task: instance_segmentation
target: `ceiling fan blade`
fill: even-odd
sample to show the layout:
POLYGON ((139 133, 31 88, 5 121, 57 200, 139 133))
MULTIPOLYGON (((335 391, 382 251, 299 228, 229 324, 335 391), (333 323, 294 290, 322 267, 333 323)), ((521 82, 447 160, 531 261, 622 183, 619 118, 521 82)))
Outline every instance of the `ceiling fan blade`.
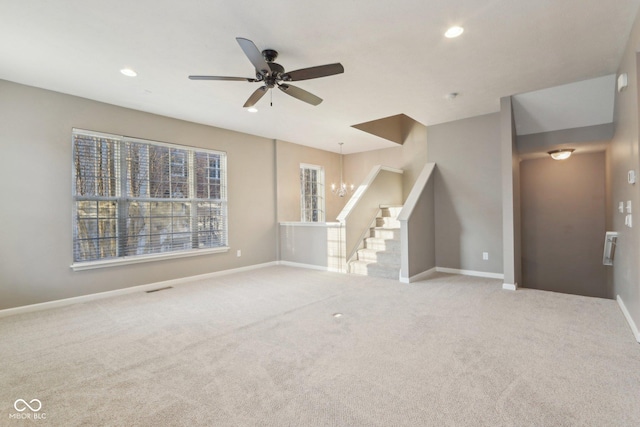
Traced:
POLYGON ((286 73, 282 76, 282 80, 287 81, 297 81, 311 79, 333 75, 343 73, 345 68, 339 63, 333 63, 335 64, 330 64, 306 68, 292 71, 286 73))
POLYGON ((257 80, 253 78, 237 77, 215 76, 190 75, 188 79, 195 80, 207 80, 230 81, 241 81, 256 82, 257 80))
POLYGON ((281 84, 277 86, 280 90, 289 95, 300 100, 315 106, 319 105, 323 100, 315 95, 311 94, 311 93, 297 87, 285 84, 281 84))
POLYGON ((236 39, 243 51, 250 61, 254 66, 256 70, 265 75, 272 71, 270 67, 263 57, 262 54, 251 40, 246 39, 238 37, 236 39))
POLYGON ((251 107, 266 94, 267 90, 267 86, 261 86, 260 88, 256 89, 243 106, 243 108, 246 108, 251 107))

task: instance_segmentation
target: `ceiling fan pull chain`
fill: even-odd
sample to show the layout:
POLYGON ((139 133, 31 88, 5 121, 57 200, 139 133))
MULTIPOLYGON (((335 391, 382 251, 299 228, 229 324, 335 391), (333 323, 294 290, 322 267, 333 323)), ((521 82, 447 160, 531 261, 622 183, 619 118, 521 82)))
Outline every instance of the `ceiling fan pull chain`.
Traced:
POLYGON ((272 108, 273 104, 273 93, 274 92, 270 91, 270 105, 272 108))

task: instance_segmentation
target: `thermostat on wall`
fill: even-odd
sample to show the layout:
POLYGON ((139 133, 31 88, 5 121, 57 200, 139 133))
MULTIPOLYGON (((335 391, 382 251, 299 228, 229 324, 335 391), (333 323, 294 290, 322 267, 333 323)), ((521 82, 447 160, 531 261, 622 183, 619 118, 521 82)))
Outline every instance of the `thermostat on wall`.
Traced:
POLYGON ((617 85, 617 89, 619 93, 620 92, 625 88, 626 88, 628 84, 628 81, 627 74, 625 73, 618 75, 617 85))

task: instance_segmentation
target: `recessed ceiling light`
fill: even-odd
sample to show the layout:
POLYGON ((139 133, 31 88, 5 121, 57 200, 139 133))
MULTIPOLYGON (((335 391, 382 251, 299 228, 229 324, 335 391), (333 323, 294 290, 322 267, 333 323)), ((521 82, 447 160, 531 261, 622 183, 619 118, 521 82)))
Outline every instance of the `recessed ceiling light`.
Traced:
POLYGON ((258 112, 258 109, 254 107, 250 107, 246 110, 249 111, 247 112, 254 113, 258 112))
POLYGON ((133 77, 137 76, 137 72, 129 68, 124 68, 120 70, 121 73, 126 76, 133 77))
POLYGON ((342 317, 342 313, 335 313, 334 312, 333 317, 338 318, 342 317))
POLYGON ((459 26, 451 26, 445 33, 445 37, 450 38, 455 38, 459 36, 464 32, 464 28, 463 28, 459 26))

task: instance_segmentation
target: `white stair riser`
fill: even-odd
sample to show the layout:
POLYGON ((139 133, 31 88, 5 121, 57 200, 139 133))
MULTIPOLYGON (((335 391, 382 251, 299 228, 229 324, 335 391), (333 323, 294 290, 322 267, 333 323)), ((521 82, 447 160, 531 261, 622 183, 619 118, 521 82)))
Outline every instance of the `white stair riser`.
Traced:
POLYGON ((400 229, 372 228, 370 231, 370 236, 375 238, 391 240, 400 240, 400 229))
POLYGON ((362 249, 364 250, 359 250, 357 254, 358 260, 366 261, 375 262, 392 265, 400 265, 400 260, 399 253, 393 252, 374 251, 372 250, 362 249))
POLYGON ((357 260, 353 261, 349 264, 349 273, 399 280, 400 266, 400 253, 401 249, 400 240, 400 222, 396 219, 402 208, 393 206, 391 207, 382 207, 378 218, 375 219, 376 226, 370 229, 370 237, 366 238, 364 242, 365 248, 357 251, 357 260))
POLYGON ((385 207, 381 208, 381 215, 382 217, 386 217, 397 218, 402 209, 401 205, 398 207, 385 207))
POLYGON ((394 240, 371 238, 365 238, 365 249, 371 249, 381 251, 393 251, 398 253, 398 256, 400 256, 400 240, 394 240))
POLYGON ((401 226, 400 222, 397 219, 393 218, 382 218, 378 217, 377 219, 376 217, 376 227, 393 228, 400 228, 401 226))

